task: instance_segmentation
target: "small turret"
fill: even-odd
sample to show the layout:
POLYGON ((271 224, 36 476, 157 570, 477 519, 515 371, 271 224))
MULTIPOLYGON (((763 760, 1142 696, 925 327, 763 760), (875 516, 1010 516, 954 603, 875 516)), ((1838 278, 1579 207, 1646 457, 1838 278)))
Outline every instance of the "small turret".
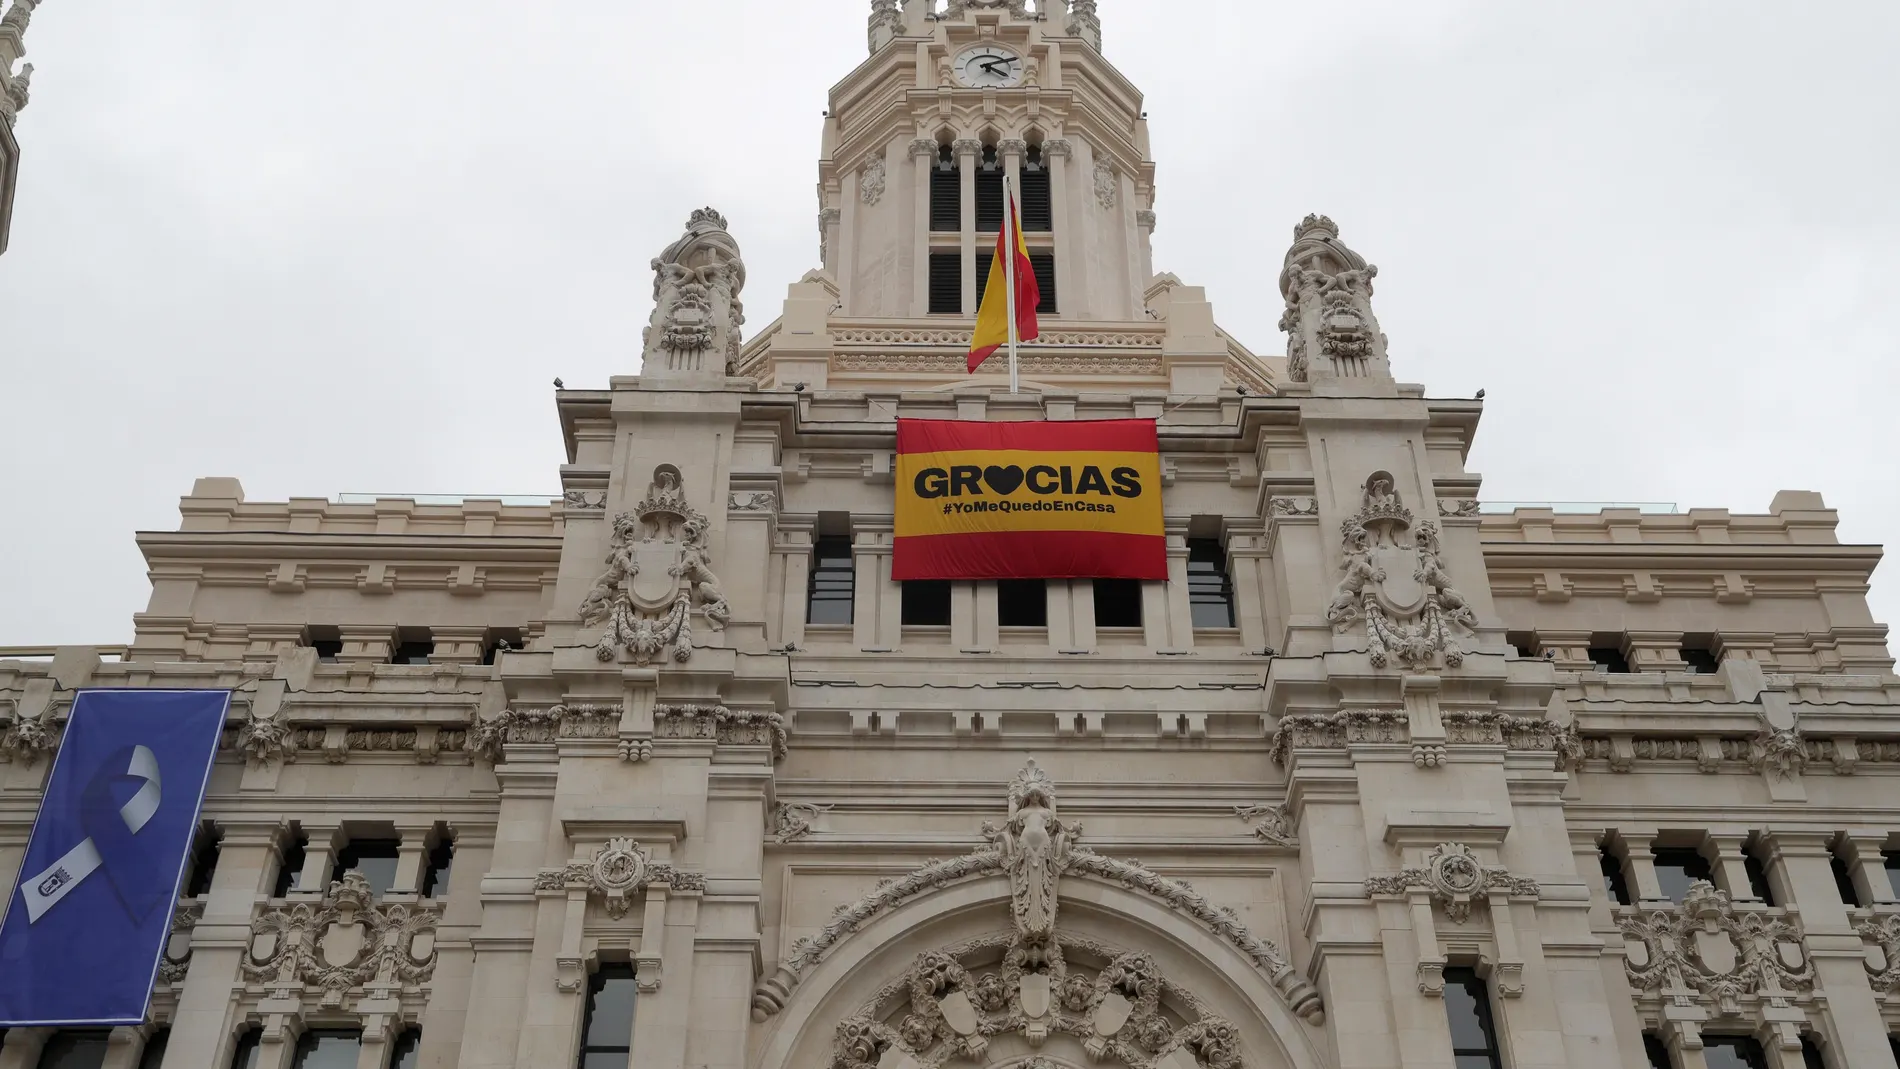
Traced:
POLYGON ((31 64, 24 65, 16 75, 13 65, 26 54, 24 38, 33 13, 40 0, 14 0, 4 16, 0 16, 0 122, 10 127, 17 121, 18 113, 26 107, 33 68, 31 64))

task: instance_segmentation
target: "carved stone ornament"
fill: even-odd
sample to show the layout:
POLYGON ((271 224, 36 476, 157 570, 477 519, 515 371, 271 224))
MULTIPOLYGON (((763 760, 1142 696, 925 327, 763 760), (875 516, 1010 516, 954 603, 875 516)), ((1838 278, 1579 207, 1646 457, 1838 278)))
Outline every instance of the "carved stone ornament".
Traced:
MULTIPOLYGON (((20 112, 27 107, 30 97, 30 85, 34 67, 29 63, 23 65, 18 74, 12 74, 7 64, 0 64, 0 124, 12 126, 20 112)), ((24 53, 24 37, 34 11, 40 0, 15 0, 0 21, 0 36, 11 37, 15 45, 14 55, 24 53)))
POLYGON ((872 0, 872 10, 868 25, 868 38, 870 51, 875 54, 882 40, 903 35, 903 23, 897 0, 872 0))
MULTIPOLYGON (((1354 744, 1403 744, 1411 741, 1410 716, 1406 711, 1353 709, 1329 713, 1305 713, 1282 716, 1276 724, 1269 751, 1271 761, 1285 768, 1295 748, 1340 750, 1354 744)), ((1563 757, 1569 738, 1565 728, 1545 719, 1484 710, 1446 710, 1440 716, 1446 744, 1497 746, 1516 752, 1551 752, 1554 759, 1563 757)))
POLYGON ((254 704, 248 718, 240 727, 237 742, 238 748, 251 764, 266 767, 282 759, 294 760, 297 743, 281 705, 272 716, 260 716, 254 704))
POLYGON ((797 841, 812 833, 816 821, 833 807, 809 803, 781 803, 774 809, 774 832, 782 844, 797 841))
POLYGON ((1727 895, 1706 881, 1695 881, 1679 906, 1663 910, 1620 909, 1617 921, 1625 939, 1625 968, 1628 981, 1641 998, 1655 998, 1679 1006, 1703 1006, 1721 1017, 1736 1017, 1747 1007, 1785 1009, 1814 991, 1815 977, 1798 918, 1781 910, 1736 911, 1727 895))
POLYGON ((1403 897, 1414 890, 1424 891, 1445 910, 1448 919, 1457 924, 1464 924, 1470 919, 1473 901, 1482 901, 1491 891, 1500 891, 1511 896, 1536 898, 1540 893, 1536 880, 1512 876, 1505 868, 1483 866, 1467 846, 1456 842, 1436 846, 1425 860, 1424 867, 1405 868, 1399 874, 1367 878, 1365 886, 1368 897, 1389 896, 1403 897))
POLYGON ((863 203, 874 206, 880 202, 886 188, 887 176, 885 160, 881 154, 874 154, 867 159, 862 168, 859 186, 860 197, 863 203))
POLYGON ((1119 186, 1117 174, 1112 164, 1107 160, 1099 158, 1095 160, 1093 172, 1093 190, 1099 206, 1105 210, 1114 208, 1118 200, 1119 186))
POLYGON ((584 891, 601 904, 610 919, 621 920, 629 913, 638 894, 651 886, 672 891, 705 891, 704 874, 682 872, 670 863, 652 860, 646 848, 634 840, 625 837, 609 839, 589 859, 571 861, 564 868, 543 870, 535 876, 536 891, 584 891))
MULTIPOLYGON (((1149 896, 1213 933, 1251 961, 1274 985, 1296 1014, 1318 1025, 1325 1017, 1320 997, 1275 944, 1255 936, 1229 907, 1216 907, 1184 881, 1163 878, 1135 862, 1107 858, 1079 844, 1081 825, 1060 823, 1054 782, 1032 760, 1015 777, 1008 790, 1009 817, 1000 829, 986 822, 981 832, 986 843, 967 855, 928 863, 899 878, 885 881, 859 900, 840 906, 827 926, 816 935, 798 940, 774 973, 755 988, 753 1019, 761 1021, 779 1012, 793 989, 837 944, 875 918, 920 895, 972 878, 1004 875, 1010 882, 1012 929, 1000 939, 1025 972, 1048 972, 1071 937, 1055 933, 1060 879, 1084 877, 1149 896)), ((963 1039, 949 1048, 976 1059, 982 1053, 968 1044, 979 1032, 953 1027, 963 1039)), ((898 1033, 887 1029, 886 1045, 897 1042, 898 1033)), ((879 1053, 855 1060, 876 1064, 879 1053)), ((932 1019, 925 1020, 933 1035, 940 1035, 932 1019)), ((1064 997, 1062 991, 1051 990, 1050 997, 1064 997)), ((955 984, 937 990, 963 990, 955 984)), ((1119 1034, 1120 1023, 1107 1033, 1119 1034)), ((925 1038, 919 1028, 914 1040, 925 1038)))
POLYGON ((1480 503, 1475 499, 1439 499, 1437 503, 1440 515, 1449 518, 1466 518, 1475 517, 1480 514, 1480 503))
POLYGON ((466 745, 470 753, 492 762, 501 761, 506 744, 551 744, 562 738, 608 739, 616 737, 622 710, 619 704, 596 704, 566 703, 544 708, 511 707, 491 718, 474 722, 469 729, 466 745))
POLYGON ((728 234, 724 217, 707 207, 694 211, 686 226, 686 233, 653 260, 655 308, 643 336, 643 376, 665 377, 670 373, 709 372, 721 379, 737 362, 742 340, 741 329, 745 321, 740 297, 747 275, 736 241, 728 234))
POLYGON ((1235 816, 1250 825, 1255 836, 1264 842, 1280 847, 1297 848, 1297 833, 1285 804, 1255 804, 1233 807, 1235 816))
POLYGON ((1345 631, 1362 620, 1367 630, 1368 653, 1373 666, 1384 668, 1394 659, 1407 668, 1430 664, 1442 656, 1445 665, 1461 666, 1465 653, 1456 632, 1476 630, 1478 620, 1464 598, 1452 585, 1442 561, 1437 526, 1430 522, 1417 523, 1400 501, 1390 474, 1381 470, 1367 478, 1362 508, 1342 525, 1344 556, 1342 575, 1326 615, 1337 631, 1345 631))
POLYGON ((1069 23, 1069 32, 1074 36, 1079 37, 1099 51, 1102 43, 1100 22, 1097 10, 1097 0, 1070 0, 1069 23))
POLYGON ((1295 381, 1306 381, 1313 370, 1345 377, 1390 376, 1385 338, 1371 309, 1372 281, 1378 270, 1338 240, 1338 227, 1324 215, 1310 215, 1294 228, 1295 239, 1285 258, 1279 283, 1287 306, 1278 326, 1288 334, 1288 375, 1295 381))
POLYGON ((1317 517, 1319 513, 1318 499, 1307 497, 1272 497, 1269 503, 1270 514, 1276 516, 1292 516, 1317 517))
POLYGON ((1786 779, 1805 771, 1809 758, 1806 745, 1799 728, 1798 720, 1789 727, 1777 728, 1764 713, 1759 714, 1761 727, 1752 744, 1749 756, 1750 767, 1759 773, 1772 773, 1776 778, 1786 779))
POLYGON ((11 718, 0 733, 0 763, 19 762, 31 767, 41 757, 50 754, 57 748, 61 732, 59 723, 54 719, 55 713, 53 705, 49 703, 36 715, 26 715, 17 704, 12 706, 11 718))
POLYGON ((1881 995, 1890 996, 1900 985, 1900 915, 1886 914, 1872 917, 1857 924, 1855 931, 1868 945, 1864 963, 1871 987, 1881 995))
POLYGON ((777 494, 772 491, 744 491, 730 493, 728 499, 728 511, 751 512, 773 512, 777 510, 778 502, 777 494))
POLYGON ((204 912, 205 903, 200 900, 176 902, 170 933, 161 958, 157 975, 157 983, 161 985, 179 985, 185 981, 191 958, 191 934, 204 912))
POLYGON ((432 978, 436 962, 436 930, 441 911, 438 905, 376 904, 364 875, 352 870, 331 885, 321 903, 268 907, 252 923, 249 944, 240 963, 246 981, 268 988, 271 997, 295 997, 308 988, 320 989, 324 1008, 340 1007, 346 995, 362 990, 370 998, 390 998, 399 990, 415 990, 432 978))
POLYGON ((693 651, 690 615, 695 604, 700 605, 709 628, 722 632, 730 616, 729 607, 710 564, 708 542, 710 522, 687 502, 679 469, 667 463, 657 466, 646 497, 632 510, 614 517, 606 571, 600 576, 578 610, 583 625, 607 624, 596 645, 596 657, 610 663, 622 648, 639 666, 667 656, 684 664, 693 651))
POLYGON ((761 745, 770 747, 773 762, 782 761, 788 752, 787 733, 782 715, 774 712, 757 710, 732 710, 723 705, 709 704, 664 704, 654 707, 655 736, 666 739, 698 739, 711 740, 720 745, 761 745))
POLYGON ((606 490, 592 491, 581 489, 573 489, 564 491, 562 504, 565 509, 581 511, 600 511, 605 509, 607 494, 606 490))

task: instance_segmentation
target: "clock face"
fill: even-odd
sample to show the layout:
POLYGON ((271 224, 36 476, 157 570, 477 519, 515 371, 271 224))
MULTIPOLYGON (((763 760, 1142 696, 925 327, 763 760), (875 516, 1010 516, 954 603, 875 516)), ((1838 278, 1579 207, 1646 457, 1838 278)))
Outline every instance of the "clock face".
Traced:
POLYGON ((965 50, 956 57, 952 65, 958 81, 965 86, 987 88, 1009 87, 1021 84, 1024 74, 1024 62, 1022 57, 1011 49, 997 45, 978 45, 965 50))

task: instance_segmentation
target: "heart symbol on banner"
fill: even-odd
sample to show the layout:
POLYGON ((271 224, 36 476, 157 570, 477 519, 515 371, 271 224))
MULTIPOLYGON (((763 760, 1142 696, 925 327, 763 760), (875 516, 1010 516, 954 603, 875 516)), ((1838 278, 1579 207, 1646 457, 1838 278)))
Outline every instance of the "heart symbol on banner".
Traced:
POLYGON ((1005 467, 992 465, 985 468, 983 474, 984 480, 998 495, 1007 497, 1024 482, 1024 470, 1019 466, 1013 465, 1005 467))

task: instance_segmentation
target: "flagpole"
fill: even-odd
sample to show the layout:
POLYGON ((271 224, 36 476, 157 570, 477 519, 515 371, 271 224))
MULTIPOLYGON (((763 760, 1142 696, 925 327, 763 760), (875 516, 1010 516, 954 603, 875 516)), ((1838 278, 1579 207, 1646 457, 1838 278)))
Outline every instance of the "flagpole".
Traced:
POLYGON ((1012 190, 1008 173, 1002 177, 1005 195, 1004 243, 1005 247, 1008 335, 1008 354, 1010 374, 1010 391, 1012 395, 1019 393, 1016 309, 1016 257, 1018 237, 1013 228, 1016 224, 1012 190))

